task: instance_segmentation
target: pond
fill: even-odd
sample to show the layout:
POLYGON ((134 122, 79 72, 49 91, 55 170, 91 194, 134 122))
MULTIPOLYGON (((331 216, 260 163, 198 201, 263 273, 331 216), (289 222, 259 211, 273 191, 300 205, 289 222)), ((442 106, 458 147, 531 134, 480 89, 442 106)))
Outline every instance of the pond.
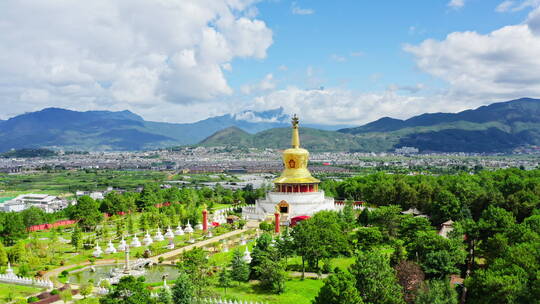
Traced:
MULTIPOLYGON (((123 268, 123 264, 116 265, 112 265, 94 266, 96 271, 91 271, 89 267, 81 270, 74 271, 69 274, 69 279, 70 283, 80 284, 93 280, 94 284, 96 284, 102 279, 109 278, 110 271, 116 268, 123 268)), ((163 274, 168 274, 167 281, 173 281, 177 278, 179 274, 179 270, 176 266, 172 265, 155 265, 145 269, 144 277, 146 278, 145 282, 150 283, 161 282, 163 274)))

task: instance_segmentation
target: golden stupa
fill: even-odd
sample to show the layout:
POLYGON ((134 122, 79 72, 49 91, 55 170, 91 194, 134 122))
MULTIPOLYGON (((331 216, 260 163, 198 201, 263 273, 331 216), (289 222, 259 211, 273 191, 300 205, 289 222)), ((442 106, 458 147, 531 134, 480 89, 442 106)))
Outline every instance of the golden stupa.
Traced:
POLYGON ((290 192, 286 190, 286 185, 305 185, 306 187, 302 187, 302 190, 292 191, 295 192, 307 192, 305 191, 301 191, 305 189, 309 192, 319 190, 315 187, 320 181, 312 176, 307 167, 309 158, 309 153, 306 149, 300 148, 300 142, 298 126, 299 120, 295 113, 292 119, 292 148, 286 149, 283 153, 282 157, 284 165, 284 169, 280 177, 276 178, 274 182, 278 188, 282 188, 281 191, 290 192))

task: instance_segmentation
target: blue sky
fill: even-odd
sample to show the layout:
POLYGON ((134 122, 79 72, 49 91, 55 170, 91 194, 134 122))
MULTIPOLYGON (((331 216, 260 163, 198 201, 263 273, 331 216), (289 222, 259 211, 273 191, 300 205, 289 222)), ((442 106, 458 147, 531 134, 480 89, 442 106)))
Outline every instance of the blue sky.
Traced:
POLYGON ((453 112, 520 97, 540 97, 540 4, 540 0, 454 0, 382 1, 344 0, 327 1, 287 0, 104 0, 80 1, 0 0, 0 58, 9 58, 0 62, 0 119, 53 106, 77 110, 131 110, 148 120, 174 122, 192 122, 212 116, 249 110, 266 110, 281 107, 289 114, 298 113, 304 121, 312 123, 359 125, 386 116, 404 119, 427 112, 453 112))
POLYGON ((294 84, 307 89, 314 87, 306 80, 306 71, 310 66, 316 71, 321 85, 328 87, 341 86, 356 90, 375 91, 384 90, 388 85, 397 84, 413 86, 418 83, 428 83, 432 86, 443 86, 444 83, 417 69, 412 56, 403 50, 403 44, 417 44, 426 39, 442 40, 450 33, 458 31, 474 31, 485 34, 509 24, 516 24, 522 22, 528 12, 524 10, 510 14, 497 13, 495 9, 501 1, 469 0, 460 8, 450 8, 447 1, 428 0, 418 1, 374 1, 352 0, 324 1, 264 1, 257 5, 260 19, 264 20, 274 33, 274 43, 268 48, 268 57, 263 60, 243 59, 239 58, 233 61, 234 72, 229 75, 230 84, 238 88, 245 83, 262 78, 268 73, 274 73, 282 86, 294 84), (291 11, 294 6, 314 12, 304 15, 296 15, 291 11), (286 66, 288 71, 280 71, 279 66, 286 66))

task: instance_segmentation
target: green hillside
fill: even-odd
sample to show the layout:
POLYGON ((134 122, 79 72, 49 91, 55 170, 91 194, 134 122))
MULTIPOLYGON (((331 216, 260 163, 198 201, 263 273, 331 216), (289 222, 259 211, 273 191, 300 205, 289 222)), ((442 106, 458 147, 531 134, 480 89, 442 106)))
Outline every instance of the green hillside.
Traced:
POLYGON ((247 147, 251 147, 253 144, 253 135, 250 134, 236 127, 228 127, 213 134, 198 144, 204 146, 228 146, 247 147))
MULTIPOLYGON (((386 117, 359 127, 343 129, 336 131, 326 131, 300 127, 302 146, 313 151, 350 151, 373 152, 391 151, 402 146, 418 147, 421 152, 478 152, 482 153, 509 152, 518 147, 534 145, 540 145, 540 99, 523 98, 506 102, 497 103, 457 113, 442 113, 424 114, 405 120, 394 119, 386 117)), ((274 128, 253 135, 243 134, 242 141, 234 137, 240 137, 237 133, 232 134, 218 132, 215 137, 209 137, 203 143, 207 146, 235 146, 262 148, 287 148, 290 144, 290 128, 274 128)))
MULTIPOLYGON (((257 148, 273 148, 282 149, 289 148, 291 144, 291 128, 276 128, 260 132, 252 135, 237 128, 231 127, 217 132, 199 143, 200 146, 229 146, 257 148)), ((362 139, 358 136, 329 131, 307 128, 300 128, 301 146, 311 151, 357 151, 384 150, 388 148, 379 138, 368 138, 362 139)))

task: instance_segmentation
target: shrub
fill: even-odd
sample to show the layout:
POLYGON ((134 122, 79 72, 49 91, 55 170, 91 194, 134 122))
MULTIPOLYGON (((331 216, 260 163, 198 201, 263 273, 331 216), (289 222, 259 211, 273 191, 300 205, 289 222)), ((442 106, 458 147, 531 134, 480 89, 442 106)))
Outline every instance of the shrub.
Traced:
POLYGON ((28 303, 32 303, 36 302, 40 300, 39 298, 35 296, 32 296, 28 298, 27 301, 28 303))
POLYGON ((59 294, 59 290, 57 289, 53 289, 50 293, 51 295, 55 295, 59 294))
POLYGON ((259 228, 264 231, 270 232, 273 231, 274 227, 273 227, 272 223, 268 222, 262 222, 259 224, 259 228))
POLYGON ((330 259, 326 259, 322 262, 324 263, 322 268, 322 272, 326 274, 332 272, 332 264, 330 259))

